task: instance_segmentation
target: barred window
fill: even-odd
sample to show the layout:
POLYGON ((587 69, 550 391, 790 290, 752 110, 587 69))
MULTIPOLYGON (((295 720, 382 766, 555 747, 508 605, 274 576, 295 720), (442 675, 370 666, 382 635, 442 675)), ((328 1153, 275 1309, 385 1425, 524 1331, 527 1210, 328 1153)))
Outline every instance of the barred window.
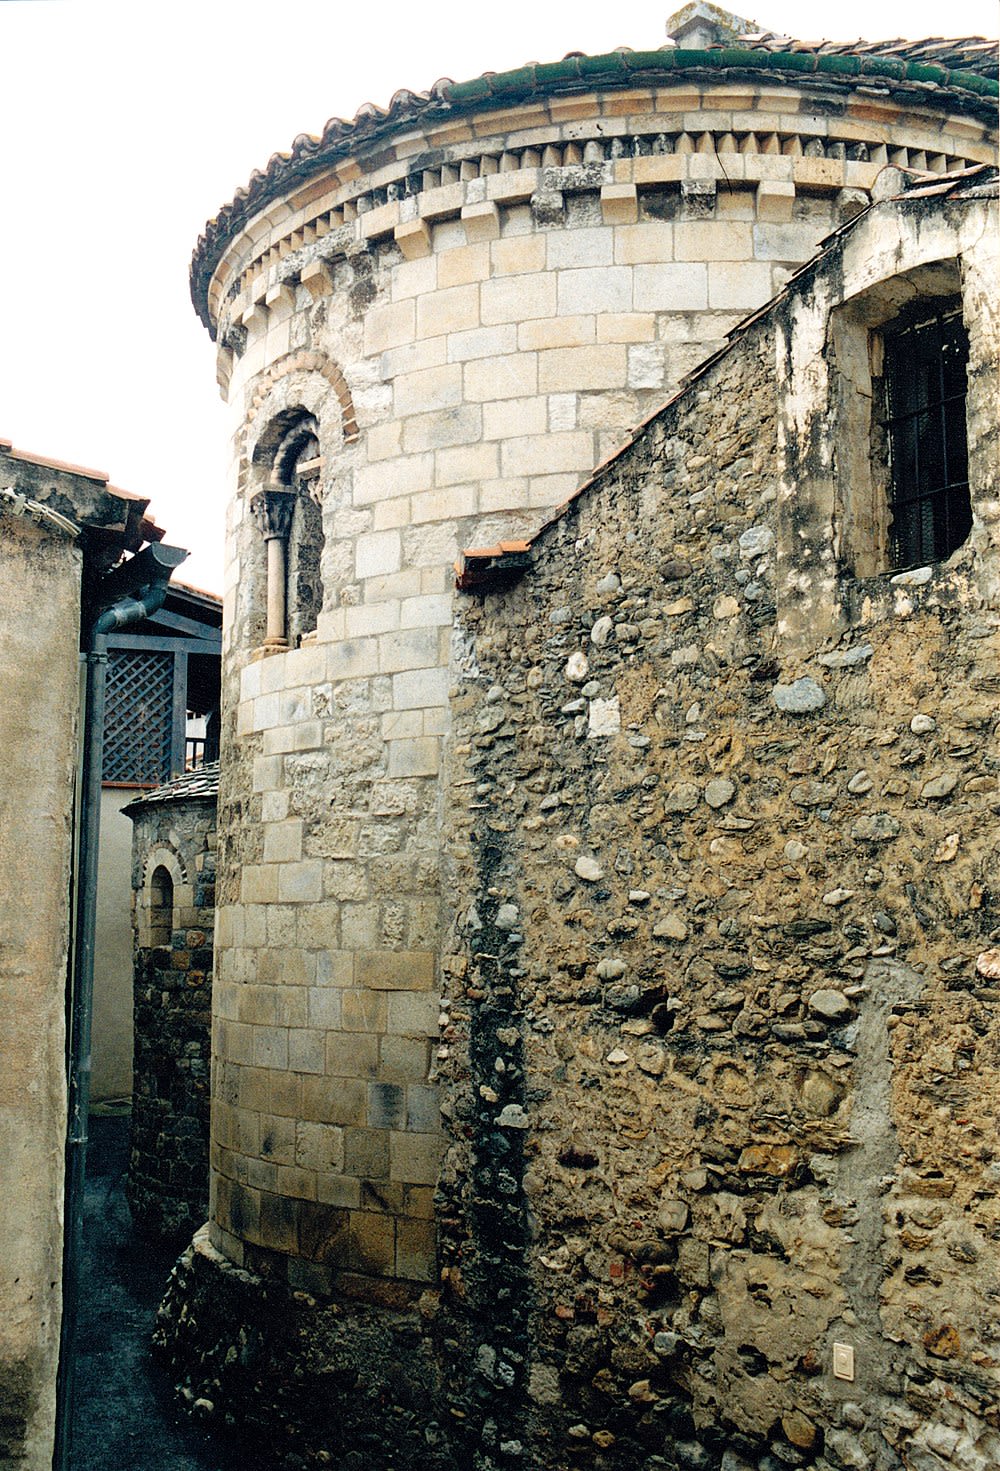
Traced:
POLYGON ((968 343, 959 302, 925 300, 910 314, 883 329, 885 405, 884 425, 889 455, 888 509, 891 570, 895 571, 944 560, 967 539, 972 522, 969 487, 965 405, 967 376, 968 343))

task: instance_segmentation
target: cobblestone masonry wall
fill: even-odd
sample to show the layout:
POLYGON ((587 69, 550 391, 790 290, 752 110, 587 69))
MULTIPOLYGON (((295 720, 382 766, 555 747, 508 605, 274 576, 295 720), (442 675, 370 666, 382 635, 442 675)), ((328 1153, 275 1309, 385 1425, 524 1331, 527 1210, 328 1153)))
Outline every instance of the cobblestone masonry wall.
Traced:
POLYGON ((437 1274, 431 1198, 441 1149, 430 1070, 441 924, 439 858, 442 741, 447 731, 453 559, 462 547, 525 534, 739 319, 770 296, 830 228, 861 205, 885 161, 906 156, 934 168, 983 153, 986 128, 972 117, 846 95, 832 83, 823 99, 791 85, 702 84, 538 100, 465 120, 415 122, 372 160, 347 160, 262 211, 230 244, 209 289, 236 447, 225 608, 227 737, 224 747, 213 1173, 213 1241, 233 1262, 288 1276, 307 1289, 369 1292, 383 1278, 421 1286, 437 1274), (267 484, 273 428, 297 412, 315 416, 320 437, 324 604, 314 639, 264 658, 265 548, 248 503, 267 484))
MULTIPOLYGON (((997 1398, 997 1066, 998 705, 996 435, 979 417, 996 395, 996 319, 989 307, 972 335, 969 416, 976 532, 945 566, 861 584, 842 578, 812 605, 814 643, 795 615, 797 592, 775 569, 833 521, 803 434, 797 460, 778 454, 778 416, 803 422, 822 405, 821 368, 799 336, 886 247, 902 267, 928 222, 918 222, 902 247, 877 218, 708 373, 536 544, 534 567, 517 589, 466 608, 466 678, 457 698, 452 889, 462 894, 447 1031, 453 1134, 443 1179, 464 1229, 445 1238, 445 1258, 484 1302, 499 1261, 517 1261, 522 1280, 501 1291, 477 1361, 494 1386, 522 1385, 532 1465, 824 1467, 987 1468, 1000 1458, 997 1398), (776 397, 774 335, 805 375, 776 397), (854 1349, 855 1379, 832 1377, 834 1342, 854 1349), (507 1223, 485 1240, 473 1224, 484 1199, 507 1223), (802 499, 790 517, 782 487, 802 499)), ((983 254, 962 263, 967 312, 972 318, 990 268, 983 254)), ((829 451, 838 423, 827 415, 816 426, 829 451)), ((984 220, 964 215, 972 241, 984 220)))
POLYGON ((214 797, 138 804, 133 812, 133 880, 135 915, 134 1002, 135 1049, 132 1130, 127 1196, 138 1229, 160 1237, 188 1238, 207 1219, 208 1199, 211 1014, 215 880, 216 817, 214 797), (173 903, 169 943, 156 943, 150 933, 153 877, 161 867, 171 875, 173 903))

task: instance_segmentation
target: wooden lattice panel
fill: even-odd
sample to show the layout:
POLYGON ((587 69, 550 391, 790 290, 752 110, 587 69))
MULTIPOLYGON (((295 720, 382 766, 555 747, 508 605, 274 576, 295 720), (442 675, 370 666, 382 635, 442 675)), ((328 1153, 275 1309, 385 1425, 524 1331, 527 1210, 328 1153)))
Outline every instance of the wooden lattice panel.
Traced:
POLYGON ((169 652, 110 650, 109 655, 103 765, 103 780, 112 782, 161 783, 170 778, 173 696, 173 655, 169 652))

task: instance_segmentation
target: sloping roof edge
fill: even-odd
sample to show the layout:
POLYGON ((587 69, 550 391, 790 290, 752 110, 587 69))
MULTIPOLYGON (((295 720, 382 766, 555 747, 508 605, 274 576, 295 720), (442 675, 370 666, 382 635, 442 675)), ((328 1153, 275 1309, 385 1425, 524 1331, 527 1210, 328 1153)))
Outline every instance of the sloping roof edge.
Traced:
POLYGON ((901 193, 874 201, 822 240, 818 252, 795 271, 776 295, 742 319, 728 334, 724 345, 706 358, 679 382, 675 390, 628 432, 627 438, 601 461, 527 541, 499 542, 494 546, 464 550, 454 565, 457 591, 482 593, 508 586, 531 566, 534 547, 617 462, 626 456, 650 426, 684 396, 713 367, 756 322, 770 313, 791 294, 800 278, 812 271, 874 210, 884 205, 947 195, 954 199, 997 198, 998 169, 995 165, 980 164, 948 175, 924 174, 911 170, 890 170, 912 179, 914 184, 901 193), (983 186, 991 186, 987 197, 983 186))
POLYGON ((135 550, 144 541, 157 542, 162 540, 165 533, 152 518, 145 515, 150 499, 110 484, 110 475, 104 471, 86 467, 15 447, 10 439, 0 437, 0 452, 8 461, 71 476, 94 483, 101 488, 104 494, 122 503, 122 516, 121 525, 125 534, 125 550, 135 550))
POLYGON ((140 796, 123 807, 122 812, 131 816, 150 806, 160 805, 177 800, 217 800, 219 784, 219 762, 206 763, 206 764, 140 796))

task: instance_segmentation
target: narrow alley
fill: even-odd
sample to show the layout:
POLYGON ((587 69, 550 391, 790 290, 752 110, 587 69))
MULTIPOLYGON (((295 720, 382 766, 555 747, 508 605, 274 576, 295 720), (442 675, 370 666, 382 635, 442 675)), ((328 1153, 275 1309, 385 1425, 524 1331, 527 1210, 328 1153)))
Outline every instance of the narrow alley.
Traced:
POLYGON ((165 1382, 150 1357, 149 1340, 156 1309, 172 1264, 174 1250, 136 1237, 123 1191, 129 1139, 129 1119, 126 1115, 91 1118, 85 1209, 85 1254, 80 1311, 72 1460, 73 1471, 236 1471, 248 1471, 248 1457, 216 1442, 207 1429, 177 1414, 165 1382))

